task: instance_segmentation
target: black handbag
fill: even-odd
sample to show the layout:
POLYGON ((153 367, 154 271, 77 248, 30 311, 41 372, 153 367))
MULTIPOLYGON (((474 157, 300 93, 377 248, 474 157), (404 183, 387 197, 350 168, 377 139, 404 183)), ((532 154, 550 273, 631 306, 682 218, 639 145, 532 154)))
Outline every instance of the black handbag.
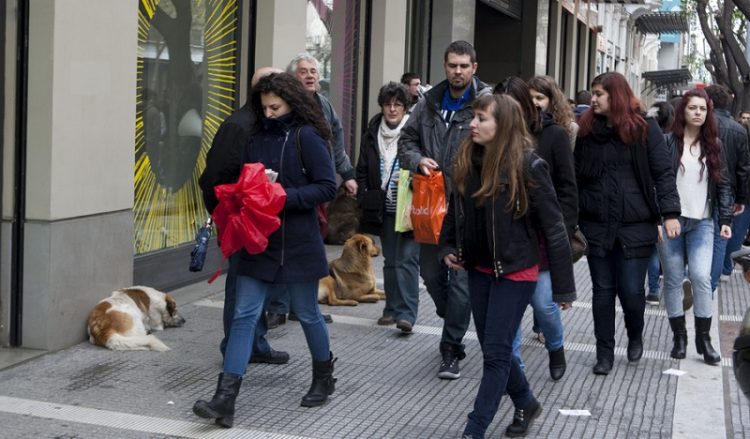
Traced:
POLYGON ((207 251, 208 243, 212 233, 212 219, 209 217, 204 225, 198 231, 196 235, 196 244, 191 253, 191 258, 189 267, 189 271, 194 272, 202 271, 204 265, 207 251))
POLYGON ((382 225, 383 221, 386 194, 384 190, 377 188, 379 189, 369 189, 363 193, 360 199, 360 206, 362 214, 361 219, 361 223, 382 225))
POLYGON ((585 237, 578 226, 576 226, 575 230, 570 236, 570 243, 572 258, 572 262, 574 263, 581 259, 583 256, 588 254, 588 245, 587 241, 585 237))

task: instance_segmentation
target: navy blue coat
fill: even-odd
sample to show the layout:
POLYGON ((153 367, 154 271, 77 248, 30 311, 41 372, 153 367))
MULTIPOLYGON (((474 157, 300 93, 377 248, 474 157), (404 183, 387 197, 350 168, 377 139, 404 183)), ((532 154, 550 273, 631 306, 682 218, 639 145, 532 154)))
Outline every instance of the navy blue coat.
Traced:
POLYGON ((243 163, 263 163, 266 168, 280 173, 277 180, 284 188, 287 194, 286 204, 280 213, 281 227, 270 235, 268 248, 261 254, 251 255, 242 249, 238 259, 238 274, 252 277, 266 282, 289 283, 316 281, 329 273, 324 244, 319 231, 316 209, 318 205, 333 199, 336 193, 336 183, 333 163, 325 141, 312 126, 302 126, 299 132, 300 149, 299 154, 296 143, 297 123, 292 112, 280 118, 262 120, 262 128, 251 137, 243 154, 243 163))

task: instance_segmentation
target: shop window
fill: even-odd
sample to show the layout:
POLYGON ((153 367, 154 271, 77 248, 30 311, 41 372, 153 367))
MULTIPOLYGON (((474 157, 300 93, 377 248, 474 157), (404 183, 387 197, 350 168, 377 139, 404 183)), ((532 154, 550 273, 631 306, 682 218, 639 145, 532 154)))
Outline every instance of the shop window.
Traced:
POLYGON ((193 241, 198 226, 206 219, 206 214, 197 180, 205 165, 205 156, 219 125, 233 111, 237 92, 237 73, 239 8, 238 0, 139 0, 139 12, 137 78, 134 217, 135 223, 134 251, 136 255, 174 247, 193 241))
POLYGON ((360 53, 360 39, 362 10, 365 3, 360 0, 350 0, 346 2, 339 0, 308 0, 307 7, 306 51, 315 57, 320 62, 320 93, 330 96, 335 88, 339 102, 335 103, 345 137, 345 148, 353 160, 352 147, 356 142, 356 124, 358 76, 360 53), (334 8, 336 7, 337 19, 343 20, 343 25, 335 28, 340 34, 334 35, 334 8), (333 50, 343 54, 341 64, 333 64, 333 50), (336 68, 336 84, 332 84, 332 68, 336 68), (331 43, 334 37, 337 43, 331 43))

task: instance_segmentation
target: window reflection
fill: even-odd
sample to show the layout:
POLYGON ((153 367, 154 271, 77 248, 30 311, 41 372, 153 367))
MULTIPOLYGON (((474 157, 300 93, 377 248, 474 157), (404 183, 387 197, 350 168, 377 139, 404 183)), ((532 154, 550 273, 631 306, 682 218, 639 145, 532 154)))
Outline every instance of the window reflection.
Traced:
POLYGON ((205 156, 218 126, 232 111, 235 98, 238 11, 237 0, 212 1, 198 0, 139 0, 139 45, 135 161, 135 253, 139 254, 176 246, 193 240, 198 224, 203 223, 205 214, 197 180, 205 164, 205 156))

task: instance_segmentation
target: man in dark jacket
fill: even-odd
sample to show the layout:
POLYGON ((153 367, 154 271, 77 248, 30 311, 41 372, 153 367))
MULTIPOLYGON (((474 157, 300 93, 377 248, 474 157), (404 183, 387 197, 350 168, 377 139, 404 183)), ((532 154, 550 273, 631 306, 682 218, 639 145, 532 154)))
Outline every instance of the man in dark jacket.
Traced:
MULTIPOLYGON (((446 79, 428 91, 412 110, 411 116, 403 129, 399 143, 399 160, 402 168, 427 175, 433 171, 442 170, 445 180, 446 200, 451 190, 451 176, 453 159, 460 144, 470 132, 469 125, 473 116, 472 103, 476 97, 491 93, 491 88, 474 76, 477 67, 476 53, 472 45, 464 41, 455 41, 449 45, 444 54, 444 65, 446 79)), ((442 358, 438 376, 444 379, 455 379, 460 377, 459 360, 465 358, 463 339, 469 324, 470 308, 467 273, 463 270, 458 271, 447 268, 438 258, 438 246, 430 244, 420 244, 420 272, 426 287, 436 306, 438 315, 444 319, 444 324, 440 346, 442 358)))
POLYGON ((577 92, 575 100, 576 106, 575 105, 574 114, 577 121, 580 118, 582 114, 590 108, 591 99, 592 99, 591 93, 587 90, 581 90, 577 92))
POLYGON ((729 111, 732 99, 731 93, 727 87, 720 85, 710 85, 704 89, 713 102, 715 115, 718 123, 719 135, 727 163, 728 175, 734 194, 734 217, 732 227, 732 239, 726 241, 719 236, 719 223, 716 212, 714 216, 715 233, 711 277, 711 287, 715 290, 718 286, 721 274, 731 274, 734 265, 730 257, 731 253, 739 248, 747 233, 750 222, 750 212, 746 208, 748 193, 748 184, 750 180, 750 154, 748 150, 748 137, 746 129, 734 120, 729 111))
MULTIPOLYGON (((218 185, 236 182, 241 172, 241 151, 248 141, 254 121, 254 115, 249 102, 231 114, 218 128, 206 157, 206 166, 199 180, 206 209, 211 214, 218 204, 213 188, 218 185)), ((286 364, 290 355, 286 352, 272 350, 265 337, 267 330, 265 319, 260 318, 255 335, 250 363, 286 364)), ((230 265, 226 277, 223 317, 224 337, 220 345, 220 349, 223 357, 225 351, 230 326, 234 312, 236 289, 236 264, 232 264, 230 259, 230 265)), ((250 83, 254 85, 262 77, 282 70, 269 67, 265 67, 257 69, 250 83)))

